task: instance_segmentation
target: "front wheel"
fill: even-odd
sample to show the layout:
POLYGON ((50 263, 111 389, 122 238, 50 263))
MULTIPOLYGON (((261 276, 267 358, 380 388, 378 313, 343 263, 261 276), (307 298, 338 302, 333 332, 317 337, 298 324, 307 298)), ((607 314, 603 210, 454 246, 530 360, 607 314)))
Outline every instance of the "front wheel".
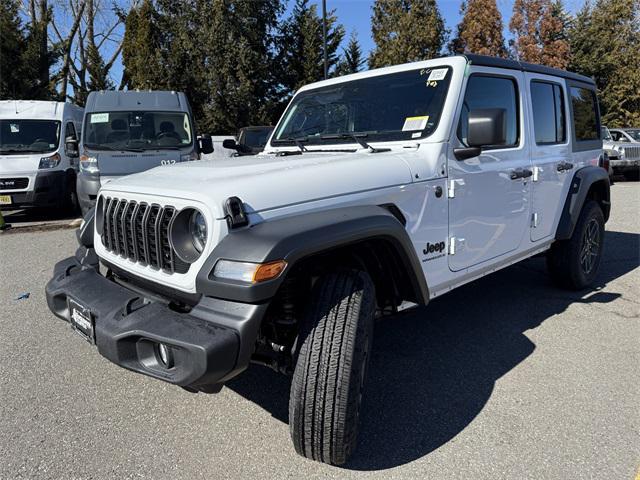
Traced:
POLYGON ((349 270, 323 276, 315 283, 308 313, 303 321, 299 338, 300 346, 292 383, 289 406, 290 433, 296 450, 302 456, 329 464, 340 465, 346 461, 356 446, 362 394, 372 342, 375 305, 375 289, 370 277, 366 272, 349 270))
POLYGON ((559 286, 574 290, 579 290, 588 286, 594 281, 599 269, 604 243, 604 216, 599 204, 592 200, 585 203, 571 238, 567 240, 557 241, 548 252, 547 259, 548 269, 552 278, 559 286))

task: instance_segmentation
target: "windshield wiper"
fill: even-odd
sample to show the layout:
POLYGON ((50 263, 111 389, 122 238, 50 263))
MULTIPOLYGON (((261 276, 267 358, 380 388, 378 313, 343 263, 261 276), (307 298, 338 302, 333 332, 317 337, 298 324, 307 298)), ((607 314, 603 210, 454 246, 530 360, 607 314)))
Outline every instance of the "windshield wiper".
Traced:
POLYGON ((346 133, 333 134, 329 134, 321 135, 319 139, 324 140, 349 139, 352 139, 358 143, 362 148, 369 149, 371 153, 376 153, 390 151, 390 148, 377 148, 370 145, 363 139, 369 135, 366 133, 346 133))
POLYGON ((308 136, 304 136, 306 137, 288 137, 281 139, 274 140, 273 144, 274 143, 276 143, 293 142, 300 150, 300 152, 306 152, 307 150, 305 146, 304 146, 302 142, 307 142, 308 140, 308 136))

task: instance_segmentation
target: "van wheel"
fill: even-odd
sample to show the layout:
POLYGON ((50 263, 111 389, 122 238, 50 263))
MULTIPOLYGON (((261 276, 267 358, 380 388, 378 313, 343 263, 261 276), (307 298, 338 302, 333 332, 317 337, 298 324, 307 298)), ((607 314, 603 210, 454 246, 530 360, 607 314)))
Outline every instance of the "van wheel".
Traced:
POLYGON ((69 175, 67 178, 64 193, 55 206, 57 213, 61 213, 73 215, 77 214, 79 211, 79 203, 77 195, 75 177, 69 175))
POLYGON ((585 204, 583 208, 571 238, 567 240, 558 241, 553 244, 547 255, 547 265, 551 276, 555 283, 562 287, 574 290, 580 290, 590 285, 594 280, 598 272, 602 254, 604 241, 604 216, 599 204, 592 200, 585 204))
POLYGON ((356 445, 362 394, 373 336, 373 324, 375 308, 375 288, 368 274, 361 271, 343 271, 321 277, 314 286, 309 310, 301 326, 299 354, 293 376, 289 405, 290 432, 296 451, 302 456, 326 463, 337 465, 343 464, 349 457, 356 445))

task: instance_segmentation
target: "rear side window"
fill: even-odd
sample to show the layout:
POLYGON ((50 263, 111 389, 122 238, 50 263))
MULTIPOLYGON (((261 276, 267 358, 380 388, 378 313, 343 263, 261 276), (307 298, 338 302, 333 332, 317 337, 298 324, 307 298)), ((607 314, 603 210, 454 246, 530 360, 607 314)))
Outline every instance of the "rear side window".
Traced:
POLYGON ((475 74, 470 77, 468 83, 458 129, 458 138, 467 145, 468 117, 470 111, 478 109, 498 108, 506 110, 506 144, 498 148, 514 147, 518 142, 519 137, 518 124, 518 96, 516 84, 514 79, 503 77, 495 77, 475 74))
POLYGON ((599 140, 599 135, 597 112, 597 107, 595 94, 591 89, 576 87, 571 87, 571 96, 575 135, 577 141, 599 140))
POLYGON ((531 96, 533 112, 535 140, 537 144, 550 144, 563 143, 566 139, 565 117, 564 100, 561 86, 557 84, 539 81, 533 81, 531 84, 531 96))

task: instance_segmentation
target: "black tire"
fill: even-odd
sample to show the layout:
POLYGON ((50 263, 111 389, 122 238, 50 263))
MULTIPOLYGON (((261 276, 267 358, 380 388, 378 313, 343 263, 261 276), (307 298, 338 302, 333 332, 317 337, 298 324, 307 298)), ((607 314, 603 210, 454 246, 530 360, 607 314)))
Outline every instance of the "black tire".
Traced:
POLYGON ((62 213, 64 215, 75 215, 79 213, 80 209, 76 188, 75 176, 69 175, 65 184, 63 197, 59 199, 55 208, 58 214, 62 213))
POLYGON ((373 337, 373 324, 375 309, 375 288, 368 274, 361 271, 344 271, 327 275, 319 279, 314 286, 308 312, 301 326, 299 352, 292 382, 289 405, 289 420, 291 436, 296 450, 301 456, 337 466, 346 462, 356 445, 362 394, 373 337))
POLYGON ((601 208, 596 201, 591 200, 584 205, 571 239, 555 242, 547 255, 547 265, 550 274, 555 283, 564 288, 575 290, 581 290, 593 283, 597 275, 602 255, 604 240, 604 216, 601 208))

